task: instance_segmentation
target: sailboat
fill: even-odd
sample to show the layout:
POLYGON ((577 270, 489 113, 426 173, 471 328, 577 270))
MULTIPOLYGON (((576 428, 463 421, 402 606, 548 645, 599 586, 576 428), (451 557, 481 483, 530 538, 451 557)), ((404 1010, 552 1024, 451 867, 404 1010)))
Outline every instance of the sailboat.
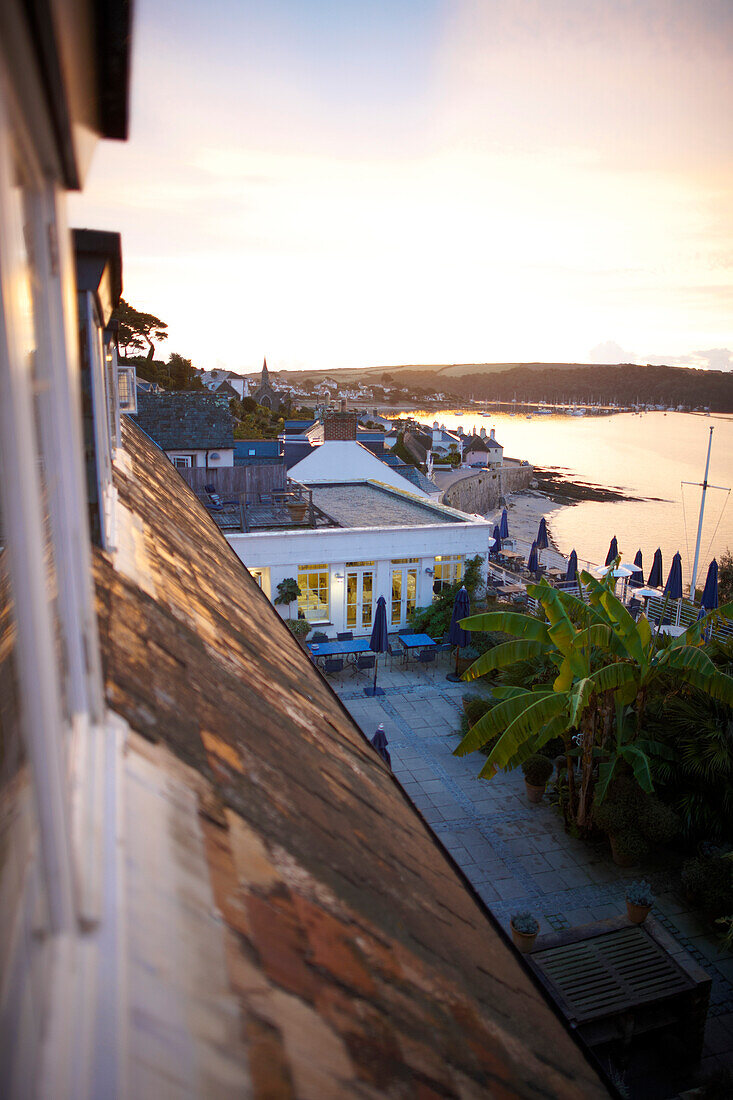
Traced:
POLYGON ((714 427, 710 427, 706 462, 704 475, 702 483, 682 482, 684 484, 701 486, 702 489, 698 524, 694 560, 690 584, 690 598, 694 603, 696 591, 696 582, 699 563, 703 521, 707 489, 713 489, 731 492, 730 487, 713 486, 708 483, 708 478, 714 427))

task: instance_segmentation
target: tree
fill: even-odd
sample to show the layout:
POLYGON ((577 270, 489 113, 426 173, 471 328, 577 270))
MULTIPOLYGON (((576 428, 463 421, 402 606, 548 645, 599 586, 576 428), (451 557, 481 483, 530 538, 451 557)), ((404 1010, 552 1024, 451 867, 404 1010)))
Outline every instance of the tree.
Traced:
POLYGON ((718 589, 720 602, 724 604, 733 601, 733 555, 728 547, 720 557, 718 575, 718 589))
POLYGON ((733 617, 733 605, 724 606, 695 623, 681 636, 661 646, 644 614, 636 622, 613 592, 610 575, 601 582, 584 571, 580 576, 588 602, 551 587, 546 581, 528 587, 528 593, 541 603, 547 622, 512 612, 498 612, 470 617, 461 624, 470 630, 501 631, 515 638, 483 654, 464 674, 468 680, 532 657, 549 656, 559 672, 552 685, 529 689, 510 686, 493 690, 500 702, 472 728, 455 751, 457 756, 476 750, 499 735, 479 775, 490 779, 499 769, 515 767, 555 736, 562 737, 568 759, 569 809, 579 827, 589 824, 595 782, 600 781, 600 802, 619 766, 628 766, 643 790, 652 790, 650 755, 664 750, 642 736, 647 695, 655 682, 670 675, 722 702, 733 704, 733 679, 718 670, 700 644, 706 630, 713 622, 733 617), (581 755, 580 787, 576 798, 571 757, 581 755))
POLYGON ((146 358, 150 361, 154 360, 155 346, 154 341, 162 341, 168 338, 168 325, 154 315, 138 311, 122 298, 112 315, 119 323, 119 343, 125 357, 136 352, 146 352, 146 358))
POLYGON ((291 618, 290 609, 293 602, 299 598, 301 594, 301 590, 295 578, 290 577, 285 579, 278 583, 277 588, 278 594, 273 602, 277 605, 288 605, 288 618, 291 618))
POLYGON ((197 371, 193 366, 191 360, 185 358, 177 353, 171 353, 168 362, 168 372, 170 376, 170 388, 176 390, 185 390, 202 389, 203 385, 197 371))

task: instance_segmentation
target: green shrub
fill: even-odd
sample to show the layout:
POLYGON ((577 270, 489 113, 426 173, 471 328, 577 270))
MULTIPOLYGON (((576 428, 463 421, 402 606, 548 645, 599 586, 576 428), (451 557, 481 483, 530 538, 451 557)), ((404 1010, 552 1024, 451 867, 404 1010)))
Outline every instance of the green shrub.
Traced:
POLYGON ((526 782, 532 786, 540 787, 545 785, 549 779, 553 771, 553 766, 552 761, 545 756, 538 754, 531 754, 521 765, 526 782))
POLYGON ((526 935, 535 935, 539 930, 539 924, 536 918, 528 911, 524 911, 511 916, 511 923, 517 931, 526 935))
POLYGON ((469 727, 474 725, 493 707, 494 703, 492 699, 481 695, 473 694, 464 696, 463 703, 464 711, 467 717, 469 727))
POLYGON ((700 857, 692 857, 683 864, 681 875, 682 884, 686 894, 695 902, 699 902, 704 888, 707 871, 706 861, 700 857))
POLYGON ((678 815, 669 807, 665 805, 655 796, 649 795, 641 802, 639 827, 648 840, 654 843, 668 843, 679 833, 681 824, 678 815))
POLYGON ((701 907, 712 918, 723 917, 733 911, 733 860, 730 853, 722 854, 718 851, 712 854, 698 856, 685 862, 682 871, 682 882, 685 890, 701 907))
POLYGON ((608 834, 616 836, 632 828, 636 819, 634 808, 621 801, 617 802, 608 797, 599 806, 594 804, 593 815, 593 820, 596 826, 608 834))
POLYGON ((311 624, 305 619, 300 618, 293 620, 286 620, 286 624, 294 635, 299 638, 303 638, 311 631, 311 624))
POLYGON ((647 841, 638 829, 632 827, 613 834, 615 851, 621 859, 629 859, 636 862, 644 858, 649 850, 647 841))

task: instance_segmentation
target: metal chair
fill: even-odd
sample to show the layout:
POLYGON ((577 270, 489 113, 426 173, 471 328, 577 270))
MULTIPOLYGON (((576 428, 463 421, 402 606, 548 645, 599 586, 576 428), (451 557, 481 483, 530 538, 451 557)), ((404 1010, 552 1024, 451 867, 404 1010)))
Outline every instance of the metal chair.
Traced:
POLYGON ((374 669, 376 659, 374 654, 358 654, 352 666, 352 670, 355 675, 361 674, 374 669))
POLYGON ((349 631, 345 632, 341 632, 337 633, 337 641, 349 641, 353 640, 353 632, 349 631))
POLYGON ((340 673, 344 670, 344 658, 326 657, 324 663, 324 673, 328 675, 340 673))
POLYGON ((397 644, 393 646, 391 642, 388 643, 386 652, 390 659, 390 671, 392 670, 395 658, 399 660, 404 665, 405 653, 403 648, 397 644))
POLYGON ((436 661, 436 652, 434 648, 424 649, 420 651, 417 657, 418 662, 426 667, 436 661))

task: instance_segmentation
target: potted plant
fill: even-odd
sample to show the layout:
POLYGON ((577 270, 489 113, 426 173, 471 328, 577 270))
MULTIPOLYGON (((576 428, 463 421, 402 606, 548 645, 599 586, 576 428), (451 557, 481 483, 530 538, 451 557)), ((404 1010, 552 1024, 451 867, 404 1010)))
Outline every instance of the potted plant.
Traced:
POLYGON ((511 916, 511 928, 513 941, 518 950, 523 953, 529 953, 532 949, 539 930, 539 921, 527 910, 511 916))
POLYGON ((286 506, 291 518, 295 522, 302 522, 306 517, 308 509, 308 501, 300 497, 288 497, 286 501, 286 506))
POLYGON ((553 764, 550 759, 540 754, 532 754, 520 765, 524 774, 527 795, 530 802, 535 803, 541 802, 545 791, 546 785, 553 771, 553 764))
POLYGON ((649 884, 645 880, 632 882, 626 889, 626 906, 629 919, 632 923, 639 924, 644 922, 654 902, 654 894, 649 884))
POLYGON ((613 860, 616 865, 623 867, 633 866, 647 851, 648 845, 638 826, 638 810, 628 798, 614 798, 609 796, 600 803, 594 803, 593 820, 596 825, 608 834, 613 860))
POLYGON ((293 619, 287 620, 287 625, 290 630, 297 639, 303 648, 307 649, 305 642, 306 637, 311 629, 310 623, 304 618, 293 619))
POLYGON ((291 608, 292 603, 301 596, 301 590, 295 578, 290 577, 282 580, 277 586, 277 595, 274 600, 275 605, 288 605, 288 617, 290 620, 291 608))

